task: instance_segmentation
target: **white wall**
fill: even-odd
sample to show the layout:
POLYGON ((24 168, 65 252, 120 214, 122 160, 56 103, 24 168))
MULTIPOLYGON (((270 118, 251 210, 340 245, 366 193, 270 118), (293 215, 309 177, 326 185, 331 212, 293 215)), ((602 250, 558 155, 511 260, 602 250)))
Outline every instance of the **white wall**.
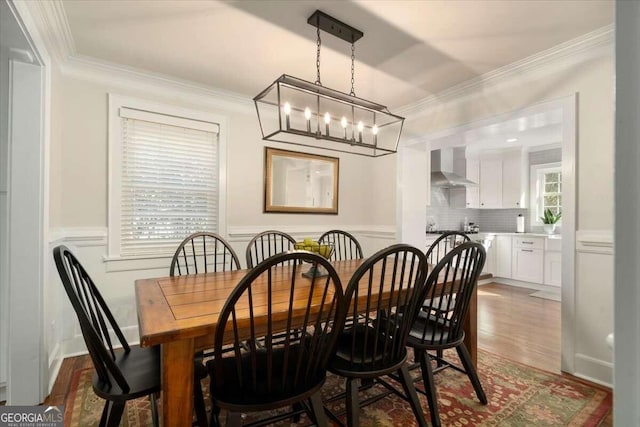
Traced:
POLYGON ((497 115, 508 113, 534 104, 578 94, 577 198, 576 215, 576 270, 575 341, 574 354, 568 355, 575 364, 575 374, 601 383, 612 384, 612 355, 605 342, 607 334, 613 330, 613 259, 612 252, 613 206, 613 166, 614 142, 613 123, 614 81, 613 40, 610 34, 588 47, 578 46, 575 52, 564 52, 512 72, 505 72, 501 78, 492 78, 448 96, 440 96, 416 108, 408 108, 404 113, 409 115, 405 126, 410 130, 418 128, 432 132, 455 127, 497 115))
MULTIPOLYGON (((396 178, 387 174, 382 178, 376 173, 377 163, 393 164, 394 160, 376 159, 316 150, 315 153, 340 157, 339 215, 263 214, 263 184, 264 148, 254 107, 250 102, 240 102, 228 107, 214 99, 192 92, 176 90, 170 83, 154 84, 151 77, 140 85, 140 78, 117 72, 104 73, 91 67, 62 68, 60 72, 54 72, 52 78, 52 110, 50 184, 50 221, 52 232, 50 249, 61 243, 69 245, 103 291, 117 319, 132 341, 137 341, 137 318, 135 309, 134 284, 135 279, 168 275, 169 258, 147 262, 135 261, 105 261, 108 199, 107 93, 114 93, 224 115, 229 118, 227 149, 227 231, 222 230, 237 252, 243 265, 246 245, 252 236, 261 231, 273 228, 291 233, 297 238, 314 237, 331 228, 342 228, 353 232, 360 240, 367 255, 395 241, 394 215, 378 217, 374 206, 384 205, 393 212, 396 199, 386 197, 385 192, 392 194, 396 178), (383 190, 376 188, 376 182, 382 183, 383 190)), ((50 336, 59 337, 63 356, 84 350, 77 322, 60 284, 55 268, 51 262, 50 278, 59 309, 51 312, 55 325, 50 336)), ((282 143, 279 148, 292 149, 282 143)))

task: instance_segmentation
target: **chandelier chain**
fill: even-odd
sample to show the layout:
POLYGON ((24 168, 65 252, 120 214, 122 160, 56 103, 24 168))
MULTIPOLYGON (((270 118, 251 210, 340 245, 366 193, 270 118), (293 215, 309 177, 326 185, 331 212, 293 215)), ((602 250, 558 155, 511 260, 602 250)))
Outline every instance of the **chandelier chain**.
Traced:
POLYGON ((350 94, 351 96, 355 96, 354 84, 355 82, 354 76, 355 70, 355 65, 354 67, 355 59, 355 43, 352 42, 351 49, 351 89, 350 94))
POLYGON ((315 82, 315 84, 317 84, 321 86, 320 67, 320 61, 321 43, 320 28, 318 24, 317 29, 317 57, 316 62, 317 74, 317 78, 315 82))

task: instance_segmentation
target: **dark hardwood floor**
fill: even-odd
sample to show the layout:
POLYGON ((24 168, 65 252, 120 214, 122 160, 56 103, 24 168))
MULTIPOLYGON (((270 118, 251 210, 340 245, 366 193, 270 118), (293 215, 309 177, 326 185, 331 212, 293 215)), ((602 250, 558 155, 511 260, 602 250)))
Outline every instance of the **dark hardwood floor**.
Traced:
POLYGON ((561 325, 561 302, 528 296, 536 290, 492 283, 478 287, 478 346, 482 349, 524 364, 555 373, 560 373, 561 325))

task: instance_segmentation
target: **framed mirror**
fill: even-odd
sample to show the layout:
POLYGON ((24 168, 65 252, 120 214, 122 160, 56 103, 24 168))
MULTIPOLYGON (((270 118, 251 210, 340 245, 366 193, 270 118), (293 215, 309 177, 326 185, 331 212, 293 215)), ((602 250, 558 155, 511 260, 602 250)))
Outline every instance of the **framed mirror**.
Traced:
POLYGON ((264 212, 295 213, 338 214, 338 206, 339 158, 330 157, 265 147, 265 169, 264 212))

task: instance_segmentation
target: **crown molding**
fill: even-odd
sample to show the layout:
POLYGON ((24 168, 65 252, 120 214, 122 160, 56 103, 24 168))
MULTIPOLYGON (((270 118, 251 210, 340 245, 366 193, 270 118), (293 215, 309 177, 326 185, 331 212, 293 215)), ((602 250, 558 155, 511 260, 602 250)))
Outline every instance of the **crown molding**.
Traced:
POLYGON ((133 91, 152 92, 170 96, 192 104, 198 104, 247 114, 255 112, 255 106, 251 97, 233 92, 219 89, 170 76, 99 60, 81 55, 73 54, 67 60, 60 64, 60 70, 63 75, 78 79, 120 88, 125 88, 133 91))
POLYGON ((28 13, 33 22, 49 53, 58 64, 64 61, 75 51, 75 43, 69 27, 65 10, 61 0, 52 0, 48 1, 15 1, 14 3, 23 15, 28 13))
POLYGON ((396 113, 408 118, 417 116, 435 105, 461 98, 477 91, 486 90, 487 85, 492 84, 514 77, 518 77, 523 74, 536 72, 544 68, 565 66, 564 62, 568 60, 579 61, 590 57, 602 47, 610 47, 613 54, 614 26, 610 24, 563 43, 520 60, 496 69, 458 84, 418 101, 396 109, 396 113))

